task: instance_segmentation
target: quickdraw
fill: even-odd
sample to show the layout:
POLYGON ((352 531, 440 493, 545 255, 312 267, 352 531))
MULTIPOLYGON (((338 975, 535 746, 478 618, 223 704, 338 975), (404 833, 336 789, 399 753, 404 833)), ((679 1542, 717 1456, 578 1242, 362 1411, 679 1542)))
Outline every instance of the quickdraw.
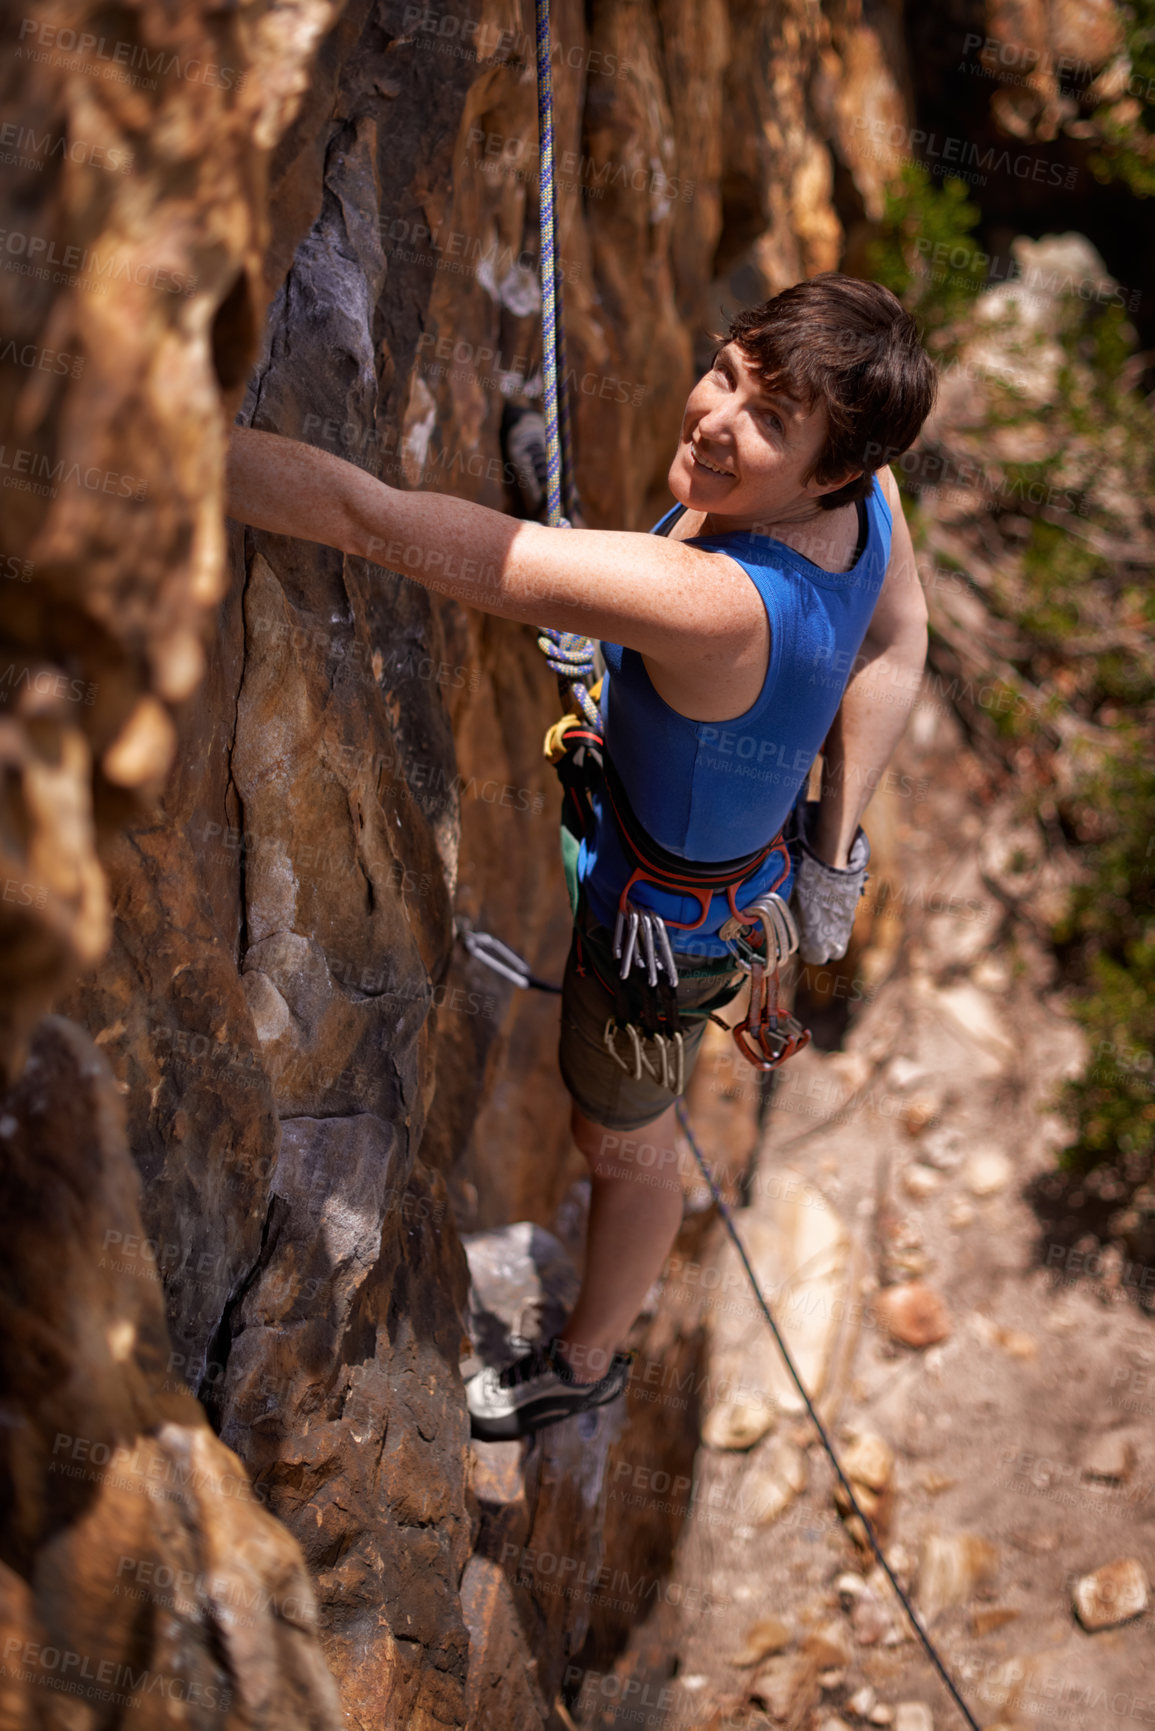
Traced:
POLYGON ((809 1045, 812 1036, 781 1003, 779 970, 783 962, 798 950, 799 934, 788 905, 773 892, 763 894, 741 915, 725 922, 718 932, 742 966, 750 971, 750 999, 745 1019, 730 1031, 744 1057, 762 1071, 772 1070, 809 1045), (745 927, 758 923, 763 927, 765 951, 761 955, 750 949, 745 927))
POLYGON ((613 942, 613 957, 621 959, 620 977, 626 979, 640 952, 647 970, 647 983, 652 987, 658 985, 658 968, 664 970, 671 985, 676 988, 679 976, 665 921, 652 910, 636 906, 627 900, 624 906, 619 906, 613 942))
POLYGON ((734 1039, 745 1059, 762 1071, 771 1071, 810 1044, 811 1034, 779 1003, 779 970, 768 971, 763 963, 754 963, 750 970, 750 1000, 745 1019, 732 1030, 734 1039))

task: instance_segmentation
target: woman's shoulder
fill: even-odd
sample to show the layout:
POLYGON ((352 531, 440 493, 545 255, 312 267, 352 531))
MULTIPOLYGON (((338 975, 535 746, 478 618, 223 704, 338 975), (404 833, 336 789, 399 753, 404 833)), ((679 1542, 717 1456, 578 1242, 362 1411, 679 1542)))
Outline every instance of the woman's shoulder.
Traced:
POLYGON ((690 510, 682 504, 676 504, 660 518, 653 528, 651 532, 670 540, 685 541, 697 534, 705 520, 705 513, 690 510))

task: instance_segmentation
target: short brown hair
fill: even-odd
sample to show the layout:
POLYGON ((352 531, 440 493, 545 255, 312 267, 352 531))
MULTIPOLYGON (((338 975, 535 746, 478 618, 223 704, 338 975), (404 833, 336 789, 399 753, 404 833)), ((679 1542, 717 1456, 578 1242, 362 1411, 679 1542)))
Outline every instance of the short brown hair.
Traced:
POLYGON ((893 293, 882 285, 830 271, 798 283, 761 305, 741 311, 731 320, 727 340, 739 345, 766 386, 782 388, 811 406, 823 403, 829 423, 826 444, 805 480, 825 484, 852 470, 863 470, 860 477, 821 497, 820 504, 829 509, 867 497, 872 488, 874 471, 905 451, 914 442, 933 405, 937 389, 937 373, 921 342, 916 324, 893 293))

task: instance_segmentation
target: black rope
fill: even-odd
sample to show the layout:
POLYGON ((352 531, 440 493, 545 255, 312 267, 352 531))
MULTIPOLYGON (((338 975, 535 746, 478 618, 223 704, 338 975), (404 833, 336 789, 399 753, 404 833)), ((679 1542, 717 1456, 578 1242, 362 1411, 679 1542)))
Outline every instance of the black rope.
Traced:
POLYGON ((877 1540, 870 1522, 841 1466, 825 1428, 798 1374, 784 1340, 773 1317, 735 1226, 730 1212, 691 1130, 683 1099, 676 1102, 676 1115, 740 1258, 763 1315, 774 1336, 787 1368, 855 1513, 861 1521, 875 1555, 900 1601, 915 1632, 971 1730, 981 1730, 951 1678, 909 1600, 895 1576, 877 1540))
MULTIPOLYGON (((840 1464, 826 1430, 802 1382, 758 1282, 727 1205, 692 1132, 683 1100, 678 1098, 675 1110, 680 1124, 744 1268, 764 1318, 773 1335, 788 1370, 855 1514, 860 1519, 872 1550, 898 1598, 918 1638, 971 1731, 981 1731, 883 1553, 870 1522, 840 1464)), ((484 932, 462 931, 462 939, 470 953, 485 965, 513 980, 515 984, 558 994, 563 988, 541 981, 531 974, 527 963, 504 944, 484 932)))

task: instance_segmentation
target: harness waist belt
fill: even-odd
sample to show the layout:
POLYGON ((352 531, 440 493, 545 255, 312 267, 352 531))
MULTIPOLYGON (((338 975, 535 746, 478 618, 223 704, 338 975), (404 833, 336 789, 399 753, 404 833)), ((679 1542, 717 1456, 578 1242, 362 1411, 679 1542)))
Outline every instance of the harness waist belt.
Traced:
POLYGON ((705 862, 689 861, 665 849, 644 829, 633 810, 620 775, 601 738, 590 731, 599 742, 606 788, 614 814, 629 845, 655 877, 669 879, 678 883, 720 888, 733 881, 741 881, 763 862, 772 848, 780 842, 781 834, 751 853, 728 860, 705 862))

